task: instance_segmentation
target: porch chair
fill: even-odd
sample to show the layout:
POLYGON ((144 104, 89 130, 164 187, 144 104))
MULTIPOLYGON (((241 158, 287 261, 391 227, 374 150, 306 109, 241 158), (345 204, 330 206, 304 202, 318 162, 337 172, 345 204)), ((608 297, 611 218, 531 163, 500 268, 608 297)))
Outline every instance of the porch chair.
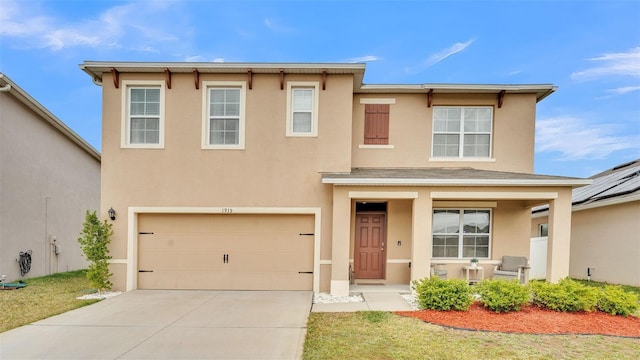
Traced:
POLYGON ((444 264, 431 264, 431 276, 437 276, 442 279, 447 279, 448 275, 448 270, 444 268, 444 264))
POLYGON ((492 279, 517 279, 524 285, 527 281, 525 271, 529 269, 527 257, 519 256, 503 256, 501 263, 493 266, 495 267, 492 279))

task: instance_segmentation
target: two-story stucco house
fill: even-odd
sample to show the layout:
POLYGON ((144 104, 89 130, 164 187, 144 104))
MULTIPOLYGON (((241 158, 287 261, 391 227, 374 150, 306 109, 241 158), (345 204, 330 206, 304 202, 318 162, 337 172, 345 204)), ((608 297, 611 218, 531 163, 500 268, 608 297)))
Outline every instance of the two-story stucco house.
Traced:
POLYGON ((0 73, 0 274, 5 276, 7 282, 15 280, 86 268, 88 264, 77 241, 85 219, 85 211, 98 211, 100 203, 100 153, 5 74, 0 73))
POLYGON ((493 265, 505 255, 529 255, 530 211, 534 205, 550 204, 547 278, 553 282, 568 275, 572 188, 589 183, 585 180, 533 174, 535 112, 537 103, 555 91, 554 85, 466 85, 461 84, 363 85, 365 65, 333 63, 152 63, 87 61, 79 66, 103 89, 102 212, 115 209, 112 272, 118 289, 260 289, 329 291, 336 295, 348 293, 351 282, 362 284, 406 284, 429 275, 432 263, 446 264, 450 277, 462 277, 462 268, 475 256, 490 277, 493 265))

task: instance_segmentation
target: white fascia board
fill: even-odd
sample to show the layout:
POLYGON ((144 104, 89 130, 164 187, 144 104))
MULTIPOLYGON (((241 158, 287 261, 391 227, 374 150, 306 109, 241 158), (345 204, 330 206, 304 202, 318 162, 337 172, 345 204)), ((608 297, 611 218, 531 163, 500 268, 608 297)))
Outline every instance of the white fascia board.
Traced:
MULTIPOLYGON (((636 201, 640 201, 640 194, 639 194, 628 197, 617 197, 605 200, 596 201, 591 203, 576 205, 572 206, 572 212, 574 212, 592 209, 602 207, 617 205, 636 201)), ((533 213, 531 217, 536 218, 548 216, 549 211, 548 207, 543 210, 533 213)))
POLYGON ((79 65, 80 69, 89 74, 101 78, 101 74, 110 71, 112 67, 121 72, 152 72, 163 73, 165 68, 176 73, 190 73, 195 69, 202 73, 216 72, 225 73, 246 73, 249 68, 255 73, 279 73, 281 69, 285 72, 298 73, 316 73, 320 74, 324 69, 329 74, 360 73, 364 73, 365 69, 365 64, 352 63, 242 63, 220 62, 118 62, 86 61, 79 65))
POLYGON ((595 202, 573 206, 572 211, 579 211, 591 209, 601 207, 616 205, 636 201, 640 201, 640 193, 632 196, 626 197, 616 197, 608 199, 595 201, 595 202))
POLYGON ((392 178, 381 179, 377 178, 323 178, 321 182, 325 184, 344 185, 360 185, 365 186, 367 185, 392 186, 490 186, 571 186, 576 187, 591 184, 592 179, 540 180, 527 179, 523 180, 501 179, 414 179, 392 178))

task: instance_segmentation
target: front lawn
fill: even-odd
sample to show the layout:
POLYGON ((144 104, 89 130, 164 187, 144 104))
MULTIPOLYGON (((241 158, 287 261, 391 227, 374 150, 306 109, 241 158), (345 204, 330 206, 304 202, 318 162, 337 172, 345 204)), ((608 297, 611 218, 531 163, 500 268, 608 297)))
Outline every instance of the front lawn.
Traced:
POLYGON ((473 331, 452 329, 426 323, 416 319, 404 317, 385 312, 358 312, 354 313, 311 313, 308 324, 303 359, 492 359, 636 359, 640 351, 640 341, 635 338, 628 338, 592 335, 531 335, 473 331))
POLYGON ((9 290, 0 290, 0 332, 2 332, 40 320, 99 301, 100 300, 79 300, 75 298, 86 294, 91 287, 85 275, 87 270, 79 270, 70 272, 58 273, 43 277, 24 279, 27 286, 21 289, 9 290))

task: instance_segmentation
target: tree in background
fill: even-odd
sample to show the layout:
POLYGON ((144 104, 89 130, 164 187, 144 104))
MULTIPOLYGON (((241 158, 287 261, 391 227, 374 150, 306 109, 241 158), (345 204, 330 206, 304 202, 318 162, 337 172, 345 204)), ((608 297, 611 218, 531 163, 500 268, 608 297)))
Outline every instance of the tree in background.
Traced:
POLYGON ((111 258, 108 247, 113 233, 112 226, 105 220, 101 223, 97 216, 95 211, 91 212, 87 211, 83 228, 78 241, 87 260, 91 262, 87 272, 87 278, 100 294, 104 290, 109 290, 112 286, 110 279, 111 273, 109 273, 108 262, 111 258))

